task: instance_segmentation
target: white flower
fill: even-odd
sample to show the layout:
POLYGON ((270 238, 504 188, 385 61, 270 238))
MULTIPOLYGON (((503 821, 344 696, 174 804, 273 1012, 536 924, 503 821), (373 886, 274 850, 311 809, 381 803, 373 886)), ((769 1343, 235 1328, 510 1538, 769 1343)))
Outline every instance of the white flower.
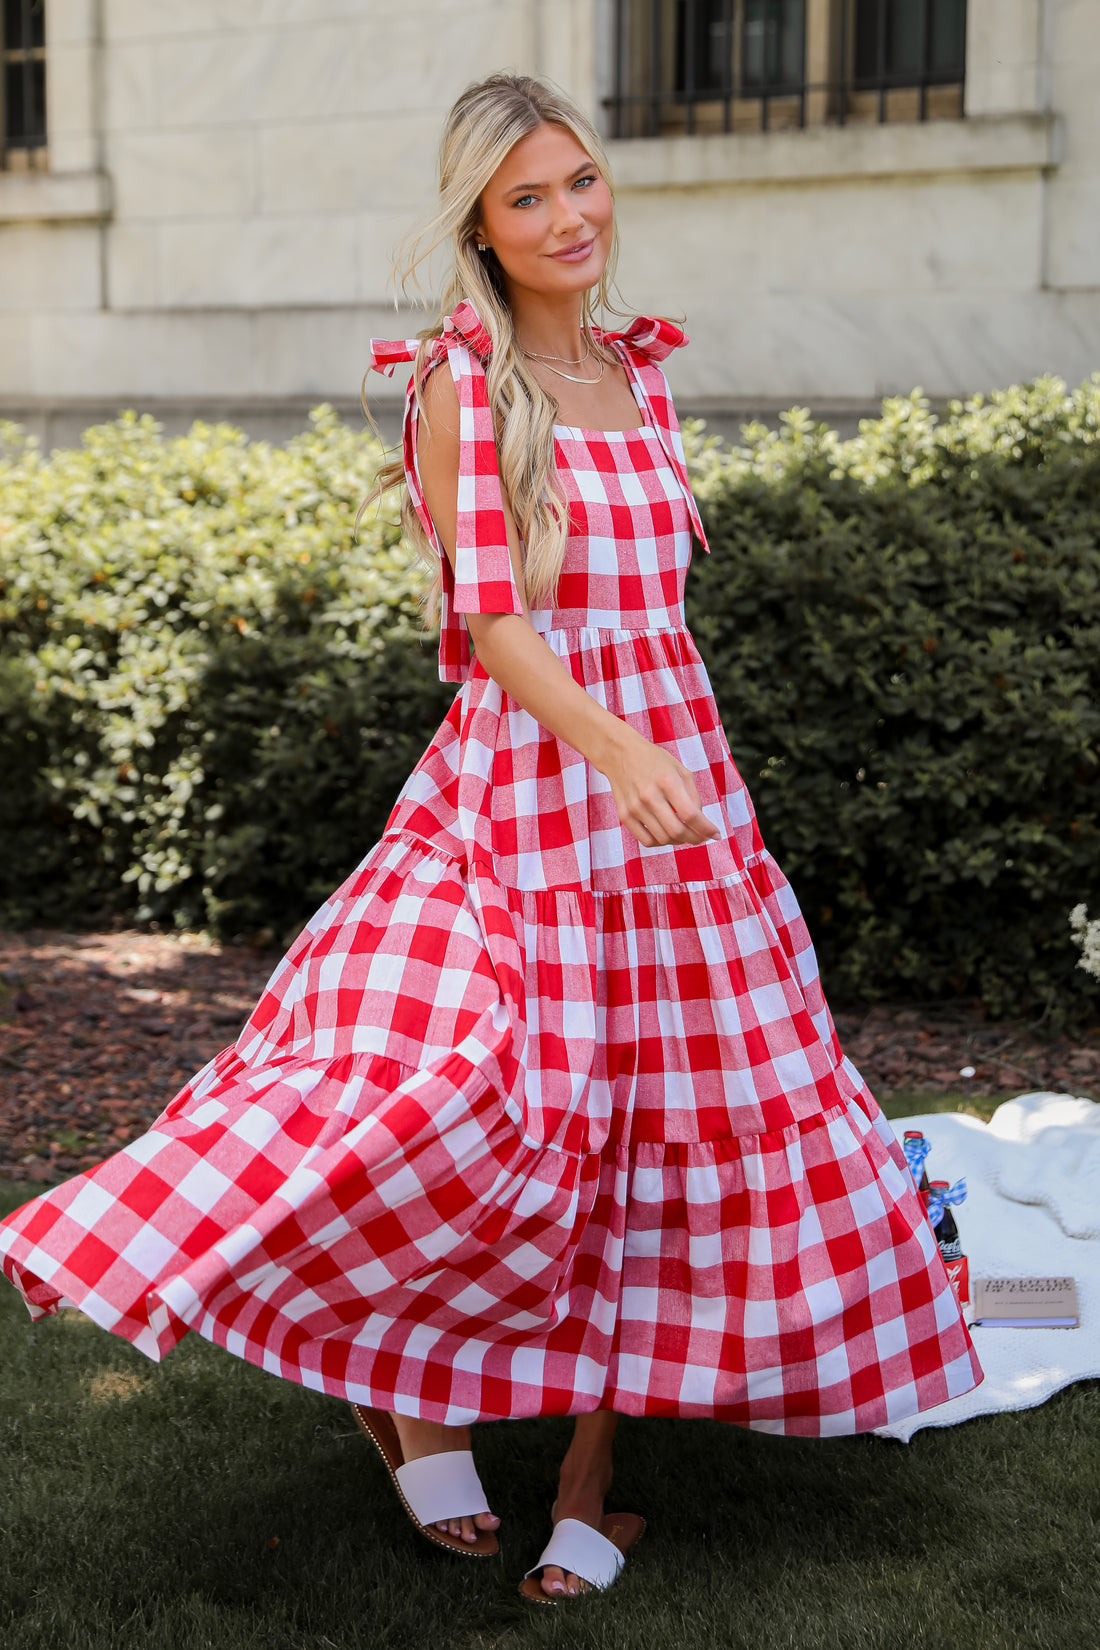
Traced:
POLYGON ((1087 907, 1084 903, 1080 903, 1069 913, 1069 922, 1074 939, 1083 952, 1078 965, 1095 978, 1100 979, 1100 919, 1088 920, 1087 907))

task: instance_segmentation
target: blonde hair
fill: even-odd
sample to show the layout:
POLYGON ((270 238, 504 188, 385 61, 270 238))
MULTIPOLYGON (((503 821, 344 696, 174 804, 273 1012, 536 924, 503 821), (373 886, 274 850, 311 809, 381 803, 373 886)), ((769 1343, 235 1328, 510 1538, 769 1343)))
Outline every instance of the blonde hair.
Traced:
MULTIPOLYGON (((446 119, 439 153, 439 208, 432 220, 404 243, 397 257, 393 279, 407 297, 411 285, 418 290, 417 271, 436 249, 450 241, 454 261, 443 289, 440 320, 420 334, 421 343, 413 369, 417 401, 422 414, 421 373, 430 343, 441 334, 443 320, 465 299, 476 311, 493 345, 486 367, 487 391, 496 429, 500 480, 523 544, 524 583, 529 606, 537 608, 551 603, 562 565, 568 530, 567 509, 556 479, 553 428, 559 404, 530 373, 516 344, 501 268, 492 250, 478 254, 476 233, 482 192, 515 144, 543 124, 554 124, 573 134, 611 190, 612 182, 606 153, 592 122, 561 90, 537 78, 499 73, 469 87, 457 100, 446 119)), ((611 299, 618 248, 617 230, 613 230, 610 253, 599 282, 582 300, 582 330, 592 349, 597 347, 591 333, 594 310, 625 314, 611 299)), ((438 557, 426 538, 405 486, 401 508, 403 530, 437 574, 424 602, 429 622, 436 617, 441 578, 438 557)), ((399 456, 381 466, 367 504, 406 479, 399 456)))

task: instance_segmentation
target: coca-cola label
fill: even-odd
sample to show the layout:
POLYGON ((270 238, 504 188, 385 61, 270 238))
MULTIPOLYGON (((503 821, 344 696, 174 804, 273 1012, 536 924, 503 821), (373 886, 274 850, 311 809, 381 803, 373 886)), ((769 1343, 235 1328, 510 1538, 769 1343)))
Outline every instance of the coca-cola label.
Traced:
POLYGON ((970 1286, 968 1257, 961 1255, 956 1258, 944 1258, 945 1268, 960 1308, 966 1308, 969 1301, 970 1286))

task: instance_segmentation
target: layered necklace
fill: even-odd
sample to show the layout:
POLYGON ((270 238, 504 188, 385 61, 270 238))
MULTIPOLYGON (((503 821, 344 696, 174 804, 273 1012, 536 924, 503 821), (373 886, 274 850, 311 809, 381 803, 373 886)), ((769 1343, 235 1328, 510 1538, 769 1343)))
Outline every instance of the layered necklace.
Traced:
POLYGON ((546 369, 571 382, 594 385, 600 381, 604 374, 606 363, 603 357, 599 357, 599 370, 595 378, 590 379, 565 372, 549 363, 553 361, 559 361, 564 365, 580 365, 590 359, 592 353, 590 341, 586 337, 585 352, 581 357, 575 359, 546 354, 520 349, 520 353, 527 359, 536 359, 545 364, 546 369))

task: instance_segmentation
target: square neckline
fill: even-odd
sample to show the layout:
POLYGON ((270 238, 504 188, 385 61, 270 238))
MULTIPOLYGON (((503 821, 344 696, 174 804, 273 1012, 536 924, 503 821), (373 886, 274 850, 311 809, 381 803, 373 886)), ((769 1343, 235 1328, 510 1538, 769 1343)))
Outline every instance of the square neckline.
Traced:
POLYGON ((605 439, 616 437, 626 437, 645 433, 656 434, 656 432, 648 422, 644 422, 638 426, 623 430, 596 429, 555 423, 553 427, 554 434, 563 434, 573 437, 605 439))
POLYGON ((618 437, 623 438, 648 431, 654 435, 658 434, 649 418, 649 411, 638 385, 630 363, 623 358, 621 352, 614 350, 624 368, 631 393, 642 415, 642 424, 626 429, 597 429, 554 422, 553 429, 555 435, 563 433, 571 437, 603 439, 618 437))

